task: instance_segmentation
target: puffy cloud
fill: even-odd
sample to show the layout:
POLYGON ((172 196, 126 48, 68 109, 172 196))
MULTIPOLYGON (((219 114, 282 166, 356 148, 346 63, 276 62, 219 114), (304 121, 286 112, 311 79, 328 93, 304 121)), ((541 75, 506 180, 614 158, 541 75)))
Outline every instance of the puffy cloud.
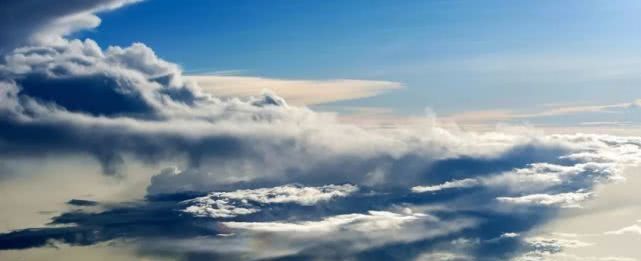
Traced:
POLYGON ((237 200, 243 200, 261 203, 296 203, 302 205, 312 205, 320 201, 327 201, 336 197, 344 197, 358 190, 358 187, 348 184, 344 185, 327 185, 319 187, 305 187, 290 185, 281 186, 270 188, 266 188, 247 190, 240 190, 229 192, 217 192, 209 194, 208 197, 219 197, 237 200))
MULTIPOLYGON (((127 48, 112 47, 104 52, 91 40, 82 41, 72 40, 63 47, 35 47, 21 48, 6 56, 6 63, 1 66, 2 83, 0 121, 3 127, 0 134, 3 150, 9 155, 40 155, 50 153, 91 153, 103 164, 105 171, 112 174, 123 161, 121 153, 130 153, 148 162, 171 156, 186 156, 195 164, 200 160, 200 156, 226 147, 230 154, 241 151, 244 138, 236 137, 239 126, 222 122, 246 121, 251 130, 260 133, 267 123, 283 116, 279 108, 271 108, 275 99, 268 95, 244 102, 233 100, 223 103, 218 99, 199 94, 196 86, 181 80, 181 74, 177 66, 157 58, 152 50, 141 44, 135 44, 127 48)), ((264 140, 276 146, 279 141, 264 140)))
MULTIPOLYGON (((50 153, 90 153, 98 159, 108 173, 116 172, 126 153, 146 162, 186 158, 190 167, 199 167, 208 162, 211 168, 189 169, 190 175, 173 175, 171 179, 204 176, 209 180, 211 172, 219 172, 214 176, 223 177, 231 171, 236 179, 252 179, 252 169, 263 171, 262 176, 279 175, 286 172, 303 173, 321 170, 343 172, 329 175, 345 176, 342 166, 349 164, 373 183, 384 183, 376 173, 392 167, 403 159, 420 158, 425 162, 444 157, 485 155, 492 156, 520 145, 527 146, 528 142, 538 142, 536 137, 509 135, 464 134, 460 136, 437 129, 430 133, 387 133, 368 131, 354 126, 339 124, 332 114, 317 113, 305 108, 289 107, 280 97, 267 93, 258 98, 236 99, 222 99, 203 93, 196 83, 184 79, 178 66, 158 58, 152 50, 142 44, 135 44, 127 48, 111 47, 104 51, 92 40, 71 40, 60 46, 24 47, 6 55, 0 70, 3 82, 1 121, 3 128, 0 134, 3 151, 11 151, 11 155, 40 155, 50 153), (234 169, 241 167, 249 171, 238 172, 234 169), (278 162, 270 159, 279 154, 278 162)), ((162 186, 163 178, 155 180, 162 186)))
POLYGON ((589 199, 592 195, 592 193, 586 192, 570 192, 568 193, 564 193, 549 195, 551 194, 535 194, 517 197, 499 197, 496 199, 502 202, 520 205, 520 204, 527 205, 555 205, 560 206, 565 208, 580 207, 579 202, 589 199))
MULTIPOLYGON (((344 214, 325 217, 319 220, 312 220, 293 222, 223 222, 222 224, 237 233, 239 237, 265 238, 270 241, 283 242, 288 245, 289 257, 302 259, 317 258, 351 258, 361 260, 367 259, 368 251, 380 251, 390 244, 422 244, 441 241, 440 237, 445 237, 450 234, 459 232, 476 224, 475 220, 467 219, 457 219, 443 220, 427 214, 416 213, 406 209, 397 212, 387 211, 370 211, 363 213, 344 214), (321 250, 323 249, 331 249, 330 253, 321 250)), ((411 257, 414 253, 406 256, 411 257)))
POLYGON ((520 236, 518 233, 510 232, 506 233, 505 233, 500 236, 502 238, 514 238, 520 236))
POLYGON ((321 201, 327 201, 337 197, 345 197, 359 189, 355 186, 347 184, 343 185, 329 185, 318 187, 304 187, 292 185, 278 186, 279 187, 242 190, 238 190, 229 192, 217 192, 211 193, 206 196, 200 197, 182 202, 190 206, 183 210, 196 216, 209 216, 215 218, 226 218, 255 213, 260 211, 260 204, 266 204, 277 203, 281 204, 286 203, 293 203, 301 205, 313 205, 321 201))
POLYGON ((13 0, 3 1, 3 7, 0 11, 0 54, 10 50, 22 44, 62 41, 62 36, 84 29, 93 28, 100 24, 100 19, 93 13, 115 9, 127 4, 139 1, 140 0, 106 0, 90 1, 76 0, 66 1, 52 5, 48 1, 34 0, 29 1, 13 0))

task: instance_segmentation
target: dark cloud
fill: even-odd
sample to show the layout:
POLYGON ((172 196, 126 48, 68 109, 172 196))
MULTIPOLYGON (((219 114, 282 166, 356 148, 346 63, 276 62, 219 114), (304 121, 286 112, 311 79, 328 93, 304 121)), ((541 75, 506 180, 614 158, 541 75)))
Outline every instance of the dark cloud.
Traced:
MULTIPOLYGON (((629 144, 639 142, 632 139, 606 138, 601 136, 565 138, 566 140, 588 142, 592 155, 570 149, 560 150, 554 146, 530 146, 513 148, 493 157, 476 156, 445 158, 431 162, 420 174, 427 174, 426 181, 437 182, 446 177, 484 179, 475 186, 459 188, 446 188, 434 192, 415 193, 409 187, 352 185, 309 187, 298 185, 211 193, 197 192, 150 194, 145 201, 113 205, 105 204, 106 210, 97 213, 76 210, 54 217, 49 228, 26 229, 0 234, 0 249, 20 249, 46 246, 54 240, 73 245, 89 245, 112 240, 133 240, 142 256, 165 255, 180 256, 187 260, 296 260, 332 258, 362 260, 405 260, 418 258, 428 253, 448 252, 478 260, 506 260, 525 252, 540 251, 540 247, 556 247, 550 244, 532 243, 531 239, 520 237, 555 216, 559 210, 558 204, 544 204, 507 205, 497 198, 508 196, 516 197, 536 193, 561 193, 572 194, 580 183, 587 192, 616 165, 612 165, 608 155, 627 150, 629 144), (518 183, 533 177, 544 179, 533 187, 524 186, 518 183), (222 216, 211 214, 223 210, 234 214, 222 216), (247 241, 264 246, 260 248, 247 247, 247 241), (234 208, 255 209, 257 211, 227 211, 234 208), (188 210, 190 206, 203 209, 203 212, 188 210), (602 171, 593 164, 605 164, 602 171), (549 161, 543 166, 538 165, 541 160, 549 161)), ((241 182, 228 188, 249 186, 241 182)), ((420 184, 423 180, 418 178, 414 184, 420 184)))
POLYGON ((50 225, 69 225, 64 227, 40 228, 21 230, 3 234, 0 240, 0 249, 21 249, 45 246, 53 240, 73 245, 89 245, 118 238, 124 238, 137 239, 170 236, 176 238, 182 238, 216 234, 216 228, 203 220, 195 219, 176 211, 176 202, 170 201, 150 201, 143 204, 137 204, 130 206, 115 206, 106 211, 98 213, 91 213, 79 211, 68 212, 56 217, 51 221, 50 225))
POLYGON ((98 205, 98 202, 89 200, 76 199, 72 199, 67 202, 68 205, 77 206, 94 206, 98 205))
POLYGON ((94 0, 90 1, 78 0, 71 0, 53 4, 49 1, 37 0, 4 0, 0 9, 0 54, 4 53, 23 44, 27 44, 37 42, 40 40, 50 40, 78 30, 90 28, 97 26, 100 20, 92 14, 93 12, 113 9, 125 4, 136 1, 126 0, 94 0))

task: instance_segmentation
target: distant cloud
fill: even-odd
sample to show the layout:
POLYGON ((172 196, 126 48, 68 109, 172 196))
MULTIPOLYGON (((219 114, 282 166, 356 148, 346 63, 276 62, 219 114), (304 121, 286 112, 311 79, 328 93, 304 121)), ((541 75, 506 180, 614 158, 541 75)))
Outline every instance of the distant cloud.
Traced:
POLYGON ((591 193, 571 192, 570 193, 552 194, 535 194, 517 197, 499 197, 496 199, 502 202, 513 204, 538 205, 557 205, 565 208, 580 207, 579 203, 586 200, 590 198, 592 194, 591 193))
POLYGON ((294 80, 265 78, 261 77, 241 76, 201 75, 191 75, 184 77, 198 83, 204 92, 221 97, 247 97, 259 95, 265 89, 273 91, 293 105, 312 105, 328 103, 345 100, 349 100, 369 97, 378 95, 391 90, 402 88, 400 83, 385 81, 357 80, 347 79, 319 80, 294 80))
POLYGON ((522 122, 533 122, 538 123, 543 127, 559 125, 558 126, 569 127, 583 125, 584 127, 605 126, 618 126, 635 125, 634 119, 638 118, 641 114, 641 110, 639 104, 639 100, 633 100, 635 101, 610 104, 562 106, 556 105, 554 107, 548 106, 527 111, 500 109, 473 111, 467 111, 446 115, 440 118, 441 121, 458 123, 462 125, 481 124, 490 125, 498 123, 522 122))
POLYGON ((274 203, 293 203, 301 205, 312 205, 320 201, 328 201, 334 198, 341 197, 345 197, 358 190, 356 186, 347 184, 343 185, 327 185, 319 187, 305 187, 290 185, 276 187, 247 190, 239 190, 228 192, 215 192, 204 196, 182 202, 188 206, 183 211, 200 217, 226 218, 255 213, 260 211, 260 205, 274 203))
MULTIPOLYGON (((641 235, 641 224, 636 224, 629 226, 616 230, 605 232, 606 235, 615 235, 632 234, 636 234, 641 235)), ((641 223, 641 221, 637 222, 640 223, 641 223)))
POLYGON ((461 180, 455 180, 446 182, 442 184, 431 186, 416 186, 411 188, 412 191, 418 193, 439 191, 444 189, 459 188, 463 188, 472 187, 478 185, 479 183, 477 180, 473 179, 465 179, 461 180))

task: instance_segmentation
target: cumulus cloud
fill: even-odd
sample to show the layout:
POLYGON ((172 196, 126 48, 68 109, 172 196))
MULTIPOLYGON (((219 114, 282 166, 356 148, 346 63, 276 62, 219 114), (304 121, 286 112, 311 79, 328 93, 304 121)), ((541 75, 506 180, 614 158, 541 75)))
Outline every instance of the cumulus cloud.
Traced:
MULTIPOLYGON (((100 161, 107 173, 116 172, 118 164, 123 162, 122 153, 131 153, 148 162, 180 155, 188 157, 196 164, 205 150, 226 150, 231 154, 241 151, 245 139, 229 135, 237 136, 242 130, 235 131, 239 126, 228 123, 235 121, 244 121, 254 126, 251 132, 261 133, 266 124, 283 116, 279 108, 262 108, 279 106, 278 99, 267 94, 262 97, 245 101, 234 100, 223 102, 213 97, 200 94, 195 86, 181 80, 181 74, 177 66, 159 59, 152 50, 142 44, 135 44, 127 48, 111 47, 104 52, 91 40, 82 41, 72 40, 63 47, 32 47, 20 48, 5 57, 6 63, 0 66, 3 89, 0 93, 2 126, 0 137, 5 155, 38 155, 50 153, 90 153, 100 161)), ((272 144, 278 146, 276 139, 272 144)))
POLYGON ((211 193, 206 196, 200 197, 182 202, 188 205, 183 211, 190 213, 196 216, 208 216, 216 218, 226 218, 255 213, 260 211, 260 204, 281 203, 293 203, 301 205, 313 205, 321 201, 327 201, 337 197, 345 197, 359 189, 355 186, 346 184, 344 185, 327 185, 319 187, 304 187, 292 185, 278 186, 279 187, 242 190, 238 190, 229 192, 217 192, 211 193))
POLYGON ((246 76, 214 75, 190 75, 185 78, 195 81, 200 86, 203 91, 219 97, 249 97, 254 96, 266 89, 273 91, 285 99, 291 104, 300 106, 321 104, 345 100, 349 100, 374 96, 385 92, 403 88, 400 83, 385 81, 357 80, 349 79, 325 80, 295 80, 275 79, 246 76))
POLYGON ((88 1, 78 0, 66 1, 52 5, 47 1, 31 1, 9 0, 3 2, 3 7, 0 11, 0 54, 10 50, 22 44, 33 44, 57 42, 62 41, 62 37, 69 34, 83 29, 87 29, 97 27, 100 23, 100 19, 93 13, 104 11, 112 10, 127 4, 140 1, 141 0, 108 0, 88 1))

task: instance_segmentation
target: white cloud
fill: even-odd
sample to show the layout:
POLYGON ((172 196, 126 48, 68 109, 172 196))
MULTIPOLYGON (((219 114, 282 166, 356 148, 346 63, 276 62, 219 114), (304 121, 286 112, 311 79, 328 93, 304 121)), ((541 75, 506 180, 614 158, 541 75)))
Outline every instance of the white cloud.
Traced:
POLYGON ((348 196, 359 189, 355 186, 347 184, 344 185, 327 185, 319 187, 305 187, 292 185, 288 185, 269 188, 239 190, 228 192, 217 192, 211 193, 205 196, 185 201, 182 203, 191 205, 182 211, 192 214, 196 216, 218 218, 229 218, 241 215, 246 215, 259 212, 262 204, 273 204, 292 203, 306 206, 329 200, 336 198, 348 196))
POLYGON ((508 233, 504 233, 499 237, 504 238, 515 238, 520 236, 520 234, 519 233, 509 232, 508 233))
POLYGON ((418 193, 429 192, 434 192, 446 189, 459 188, 466 188, 473 187, 479 185, 479 184, 478 180, 474 179, 463 179, 461 180, 455 180, 446 182, 442 184, 431 186, 416 186, 411 188, 412 192, 418 193))
POLYGON ((621 229, 605 232, 606 235, 615 235, 632 234, 636 234, 641 235, 641 225, 637 224, 636 224, 629 226, 621 228, 621 229))
POLYGON ((590 198, 593 194, 590 192, 568 192, 570 193, 550 194, 535 194, 517 197, 496 197, 501 202, 520 205, 539 205, 552 206, 550 205, 559 206, 565 208, 573 208, 580 207, 579 203, 590 198))
MULTIPOLYGON (((428 214, 418 213, 404 209, 401 213, 387 210, 377 211, 369 211, 365 213, 344 214, 325 217, 319 220, 261 222, 223 222, 222 224, 236 233, 241 238, 248 236, 252 238, 264 238, 270 242, 279 242, 276 244, 285 244, 289 250, 288 252, 299 253, 321 246, 332 247, 332 253, 339 253, 338 258, 346 258, 353 254, 363 250, 381 246, 392 243, 407 242, 414 242, 419 240, 433 238, 457 232, 467 228, 475 227, 477 220, 462 218, 442 220, 428 214)), ((314 252, 308 254, 323 256, 324 253, 318 253, 314 252)))
POLYGON ((432 253, 428 253, 422 254, 417 258, 416 257, 415 261, 468 261, 475 260, 473 257, 465 255, 453 253, 443 252, 436 252, 432 253))

